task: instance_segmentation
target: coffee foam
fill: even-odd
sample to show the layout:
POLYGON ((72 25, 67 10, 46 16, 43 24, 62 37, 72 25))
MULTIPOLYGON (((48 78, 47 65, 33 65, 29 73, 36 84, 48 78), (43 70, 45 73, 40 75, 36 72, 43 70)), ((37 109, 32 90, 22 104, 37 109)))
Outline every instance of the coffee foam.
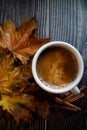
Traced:
POLYGON ((61 47, 55 47, 44 51, 39 58, 37 64, 37 68, 38 76, 39 76, 41 81, 47 86, 53 88, 61 88, 65 87, 72 82, 75 78, 77 73, 78 67, 76 59, 74 55, 66 49, 61 47))

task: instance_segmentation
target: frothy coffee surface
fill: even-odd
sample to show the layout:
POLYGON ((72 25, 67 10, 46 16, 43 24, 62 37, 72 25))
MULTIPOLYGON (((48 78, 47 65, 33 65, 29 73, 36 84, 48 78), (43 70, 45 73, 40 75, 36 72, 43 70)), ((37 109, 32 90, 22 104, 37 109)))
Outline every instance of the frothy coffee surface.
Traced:
POLYGON ((62 47, 52 47, 50 48, 49 48, 42 52, 42 53, 38 59, 36 68, 37 70, 38 75, 43 83, 44 83, 49 86, 53 88, 60 88, 65 87, 74 80, 77 74, 78 68, 77 62, 75 56, 68 50, 62 47))

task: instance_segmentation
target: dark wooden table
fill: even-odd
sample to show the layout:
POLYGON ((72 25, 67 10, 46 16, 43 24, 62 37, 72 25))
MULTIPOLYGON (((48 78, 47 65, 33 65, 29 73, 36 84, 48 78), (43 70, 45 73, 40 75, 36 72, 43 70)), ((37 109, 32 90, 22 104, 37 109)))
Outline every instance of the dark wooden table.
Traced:
MULTIPOLYGON (((80 85, 87 85, 87 0, 0 0, 0 22, 4 22, 6 19, 11 18, 16 24, 18 26, 20 25, 22 18, 26 17, 30 18, 35 15, 37 19, 39 28, 38 33, 38 37, 51 37, 53 41, 54 40, 59 40, 68 42, 77 48, 80 52, 84 60, 85 65, 85 69, 82 81, 81 80, 80 85)), ((42 119, 41 117, 37 117, 37 119, 30 124, 25 126, 21 125, 17 125, 15 121, 13 119, 11 123, 8 123, 11 121, 7 120, 3 121, 5 119, 0 119, 0 130, 74 130, 72 129, 81 130, 87 130, 87 113, 85 112, 87 109, 87 93, 85 99, 78 102, 77 104, 81 106, 83 110, 79 112, 71 112, 59 110, 57 113, 54 109, 50 116, 46 119, 42 119)))

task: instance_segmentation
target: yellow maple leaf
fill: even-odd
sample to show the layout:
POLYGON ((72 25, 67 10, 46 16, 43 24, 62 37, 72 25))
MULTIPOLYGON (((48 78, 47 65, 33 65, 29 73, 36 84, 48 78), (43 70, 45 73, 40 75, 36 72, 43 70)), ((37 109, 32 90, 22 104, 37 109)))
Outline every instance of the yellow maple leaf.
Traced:
POLYGON ((0 57, 0 93, 7 93, 7 92, 9 93, 13 93, 13 89, 14 91, 15 87, 20 86, 20 91, 21 91, 25 88, 28 83, 28 77, 29 79, 32 75, 30 67, 32 67, 29 65, 31 65, 30 63, 26 65, 22 65, 18 66, 15 65, 14 62, 13 56, 9 55, 5 55, 4 57, 4 55, 0 57))
POLYGON ((0 25, 0 107, 1 105, 3 109, 8 111, 15 119, 18 123, 20 119, 27 121, 31 119, 32 113, 32 112, 36 112, 40 114, 38 115, 44 116, 44 117, 49 114, 49 104, 46 100, 42 102, 40 101, 38 97, 40 95, 36 94, 37 90, 39 92, 40 88, 38 86, 35 82, 35 81, 32 83, 28 81, 33 78, 32 76, 31 67, 32 57, 39 47, 46 43, 51 39, 47 38, 37 38, 37 33, 38 29, 37 22, 35 17, 34 17, 29 20, 25 18, 19 28, 17 28, 12 20, 8 20, 4 23, 0 25), (14 58, 18 58, 19 60, 14 60, 14 58), (20 59, 21 62, 19 62, 20 59), (29 62, 26 61, 30 60, 29 61, 29 62))
POLYGON ((4 107, 3 108, 3 110, 7 110, 11 115, 13 115, 16 121, 19 122, 20 119, 27 121, 28 121, 31 116, 31 115, 28 109, 25 108, 27 107, 28 105, 30 110, 31 109, 33 111, 35 111, 34 98, 33 96, 28 96, 25 94, 23 94, 18 96, 16 95, 17 96, 13 95, 15 96, 2 95, 2 100, 0 102, 0 106, 4 107))

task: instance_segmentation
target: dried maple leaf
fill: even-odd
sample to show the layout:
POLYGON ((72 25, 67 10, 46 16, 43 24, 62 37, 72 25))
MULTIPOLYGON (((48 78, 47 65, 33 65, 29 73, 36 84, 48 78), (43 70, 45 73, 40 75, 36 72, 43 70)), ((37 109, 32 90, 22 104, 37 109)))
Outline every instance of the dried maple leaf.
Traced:
POLYGON ((3 108, 3 110, 7 110, 14 118, 17 122, 18 124, 21 119, 25 121, 30 121, 32 117, 32 112, 37 112, 40 116, 45 117, 47 117, 48 113, 49 115, 49 110, 50 106, 48 102, 47 101, 41 102, 38 101, 40 100, 36 100, 34 96, 35 95, 30 95, 22 93, 21 94, 19 93, 17 94, 16 92, 15 94, 11 96, 5 95, 1 95, 0 106, 4 107, 3 108))
POLYGON ((28 63, 28 65, 24 65, 16 66, 14 64, 14 60, 12 56, 8 55, 4 55, 3 51, 4 50, 0 50, 0 52, 2 51, 2 53, 0 59, 0 74, 1 72, 0 79, 0 106, 2 106, 4 110, 6 110, 12 115, 13 115, 17 122, 19 122, 20 119, 25 119, 23 120, 28 121, 30 119, 31 115, 29 111, 30 110, 24 109, 25 108, 21 106, 27 106, 28 103, 29 109, 33 110, 35 109, 35 105, 33 103, 35 102, 31 101, 35 98, 33 96, 29 96, 25 94, 22 94, 22 92, 25 88, 28 83, 28 78, 31 77, 31 73, 28 70, 30 66, 28 63), (2 56, 3 53, 3 58, 2 56))
POLYGON ((37 38, 37 30, 38 28, 37 23, 35 17, 34 17, 29 20, 25 19, 22 23, 20 27, 17 30, 15 24, 10 20, 6 21, 4 24, 0 25, 0 106, 2 106, 2 108, 11 114, 15 119, 18 123, 21 119, 27 121, 31 120, 31 118, 33 114, 32 113, 36 112, 41 116, 46 117, 49 113, 50 104, 49 103, 46 99, 42 98, 43 92, 42 94, 40 90, 41 90, 35 82, 32 76, 31 69, 31 67, 32 57, 39 47, 46 43, 51 39, 47 38, 37 38), (18 60, 14 60, 14 57, 20 59, 18 60), (31 82, 31 79, 33 79, 33 82, 31 82), (38 99, 42 99, 42 101, 40 100, 38 99), (18 61, 21 60, 21 62, 18 61), (29 60, 28 62, 26 61, 29 60), (40 92, 40 96, 39 94, 40 92))
POLYGON ((5 93, 9 92, 7 93, 12 93, 12 92, 15 88, 20 87, 20 91, 21 91, 25 88, 28 83, 28 78, 30 78, 32 76, 30 68, 32 66, 30 66, 31 64, 16 66, 15 66, 13 57, 9 55, 4 55, 6 56, 0 57, 0 93, 5 93))
POLYGON ((28 59, 29 60, 32 55, 34 55, 38 48, 49 41, 51 39, 47 38, 49 39, 45 38, 39 38, 41 39, 34 38, 36 39, 28 39, 28 42, 27 40, 28 43, 25 43, 24 47, 22 46, 21 48, 20 46, 22 43, 18 46, 17 45, 15 49, 14 47, 14 53, 13 51, 14 56, 15 56, 21 60, 24 65, 28 59))
POLYGON ((19 122, 21 119, 26 121, 30 121, 32 116, 32 112, 36 112, 40 115, 44 117, 46 117, 49 113, 49 108, 50 106, 48 102, 47 104, 47 101, 42 102, 38 100, 38 93, 40 89, 35 82, 34 80, 32 84, 31 82, 30 84, 29 79, 32 79, 31 66, 31 61, 28 62, 30 63, 24 64, 25 65, 18 63, 17 66, 12 55, 8 53, 5 52, 7 51, 1 48, 0 51, 0 85, 0 106, 2 106, 4 110, 6 110, 14 117, 17 122, 19 122))
POLYGON ((37 32, 38 28, 36 18, 34 17, 29 20, 27 20, 27 19, 23 21, 21 26, 20 26, 17 30, 15 24, 10 20, 6 21, 5 23, 0 26, 0 46, 5 47, 3 48, 7 48, 13 53, 14 57, 16 57, 21 60, 23 64, 27 63, 27 60, 31 59, 30 58, 30 56, 34 55, 34 54, 40 46, 46 43, 51 40, 48 38, 41 38, 39 39, 35 36, 37 36, 37 32))
POLYGON ((21 95, 17 96, 18 95, 14 96, 2 95, 2 98, 0 102, 0 106, 4 107, 3 108, 3 110, 7 110, 10 114, 14 116, 15 119, 18 123, 20 120, 21 119, 26 121, 30 120, 31 116, 31 115, 28 109, 26 109, 27 105, 30 107, 28 108, 34 111, 35 107, 34 103, 34 99, 33 96, 28 96, 24 94, 21 95))
POLYGON ((38 27, 37 22, 35 17, 34 17, 30 19, 23 19, 22 23, 18 29, 17 30, 21 36, 25 35, 26 34, 28 37, 35 38, 37 37, 38 29, 38 27), (27 35, 27 34, 28 34, 29 35, 27 35))
POLYGON ((46 118, 49 114, 49 110, 50 106, 48 102, 46 101, 43 102, 38 104, 40 105, 37 107, 37 110, 38 114, 44 118, 46 118))
POLYGON ((12 48, 12 44, 15 40, 15 36, 14 33, 16 28, 14 23, 10 20, 7 20, 5 23, 0 25, 0 46, 4 47, 2 48, 8 48, 11 52, 12 48))

